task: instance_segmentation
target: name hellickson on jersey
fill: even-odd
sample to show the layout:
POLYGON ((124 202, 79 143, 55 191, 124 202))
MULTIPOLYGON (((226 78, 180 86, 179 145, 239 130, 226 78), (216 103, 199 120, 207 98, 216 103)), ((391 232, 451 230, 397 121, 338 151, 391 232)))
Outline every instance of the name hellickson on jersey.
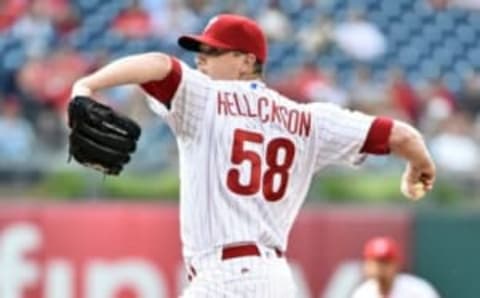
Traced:
POLYGON ((262 96, 256 99, 256 104, 251 104, 246 94, 239 94, 235 92, 227 92, 219 91, 217 94, 217 115, 234 116, 238 116, 254 118, 254 117, 258 118, 264 123, 268 122, 277 123, 283 126, 289 132, 304 137, 309 137, 311 129, 311 113, 307 111, 302 111, 281 105, 270 99, 264 96, 262 96))

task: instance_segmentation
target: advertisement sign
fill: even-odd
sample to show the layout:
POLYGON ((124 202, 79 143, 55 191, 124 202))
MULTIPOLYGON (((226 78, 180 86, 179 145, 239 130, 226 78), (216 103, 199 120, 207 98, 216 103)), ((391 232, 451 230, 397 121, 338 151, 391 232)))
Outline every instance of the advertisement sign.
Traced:
MULTIPOLYGON (((149 298, 178 297, 187 280, 182 262, 179 232, 178 211, 177 207, 142 204, 83 204, 36 206, 3 206, 0 210, 0 297, 5 298, 149 298)), ((309 208, 302 213, 292 231, 287 257, 292 267, 299 290, 299 297, 342 297, 361 277, 360 267, 361 247, 368 237, 388 234, 398 239, 405 249, 409 246, 410 215, 406 213, 388 212, 364 212, 357 210, 337 210, 329 208, 309 208)), ((409 255, 404 255, 405 262, 408 266, 409 255)))

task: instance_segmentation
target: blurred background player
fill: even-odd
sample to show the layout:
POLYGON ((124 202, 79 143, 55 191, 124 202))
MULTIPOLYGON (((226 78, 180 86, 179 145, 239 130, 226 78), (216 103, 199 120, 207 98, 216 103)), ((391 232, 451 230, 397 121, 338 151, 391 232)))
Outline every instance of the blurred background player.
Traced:
POLYGON ((387 237, 376 237, 367 241, 364 247, 364 272, 367 280, 356 289, 352 297, 353 298, 439 298, 440 296, 428 282, 418 277, 408 274, 399 272, 400 256, 399 246, 393 238, 387 237))

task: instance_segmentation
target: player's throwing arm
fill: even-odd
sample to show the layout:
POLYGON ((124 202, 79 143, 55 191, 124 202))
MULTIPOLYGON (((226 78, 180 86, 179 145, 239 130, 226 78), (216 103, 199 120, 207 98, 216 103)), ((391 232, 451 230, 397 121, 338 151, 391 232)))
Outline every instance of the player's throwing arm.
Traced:
POLYGON ((404 123, 398 121, 394 121, 390 138, 390 147, 392 152, 398 156, 404 158, 407 162, 406 168, 402 176, 401 185, 401 192, 407 197, 413 200, 421 199, 428 191, 432 190, 435 181, 436 173, 435 165, 428 151, 421 135, 412 127, 404 123))

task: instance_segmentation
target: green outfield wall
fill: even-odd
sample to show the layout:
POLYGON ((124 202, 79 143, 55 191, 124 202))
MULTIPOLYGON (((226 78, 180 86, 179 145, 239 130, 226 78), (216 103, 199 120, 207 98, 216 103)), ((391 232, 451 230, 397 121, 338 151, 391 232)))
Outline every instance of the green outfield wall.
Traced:
POLYGON ((417 212, 414 218, 413 247, 412 251, 413 269, 417 274, 426 278, 434 284, 444 298, 480 298, 480 211, 475 212, 469 211, 431 211, 429 212, 417 212))

